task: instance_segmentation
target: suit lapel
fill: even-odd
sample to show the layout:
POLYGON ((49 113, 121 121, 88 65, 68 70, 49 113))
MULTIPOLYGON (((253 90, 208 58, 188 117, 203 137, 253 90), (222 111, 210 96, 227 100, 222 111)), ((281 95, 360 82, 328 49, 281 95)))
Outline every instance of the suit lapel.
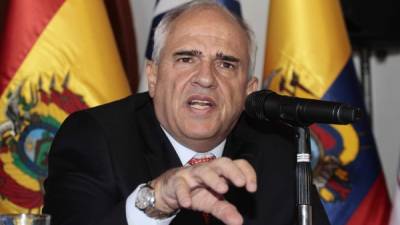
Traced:
POLYGON ((159 123, 156 118, 152 104, 148 104, 150 105, 139 112, 144 115, 137 118, 144 118, 137 121, 138 122, 140 131, 143 135, 142 137, 145 144, 144 155, 152 178, 158 177, 160 175, 168 169, 181 166, 180 160, 168 139, 165 134, 162 130, 159 123))
MULTIPOLYGON (((248 161, 253 167, 258 175, 261 170, 261 165, 258 160, 258 154, 259 154, 253 144, 247 141, 242 139, 234 130, 230 136, 228 137, 224 152, 224 156, 228 157, 234 160, 237 159, 244 159, 248 161)), ((237 207, 238 210, 244 218, 244 224, 251 224, 251 218, 254 218, 256 206, 255 195, 250 193, 244 188, 237 188, 231 185, 228 192, 224 197, 228 201, 237 207)), ((220 221, 215 221, 212 225, 222 224, 220 221)))

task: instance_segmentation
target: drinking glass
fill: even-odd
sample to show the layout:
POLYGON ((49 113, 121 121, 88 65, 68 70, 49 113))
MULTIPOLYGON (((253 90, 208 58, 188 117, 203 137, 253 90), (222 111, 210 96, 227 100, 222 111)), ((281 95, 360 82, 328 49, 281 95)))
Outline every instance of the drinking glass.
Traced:
POLYGON ((50 225, 50 215, 46 214, 0 214, 0 225, 50 225))

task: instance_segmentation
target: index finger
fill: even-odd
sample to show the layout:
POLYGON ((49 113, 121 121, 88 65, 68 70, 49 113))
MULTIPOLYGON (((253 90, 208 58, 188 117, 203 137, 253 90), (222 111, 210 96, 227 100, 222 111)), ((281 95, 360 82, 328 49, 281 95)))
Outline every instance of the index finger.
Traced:
POLYGON ((219 219, 225 223, 223 224, 232 225, 239 225, 243 224, 243 218, 235 206, 224 200, 220 200, 222 201, 217 201, 211 208, 211 209, 210 213, 215 217, 219 219))
POLYGON ((257 178, 256 173, 254 169, 249 162, 243 159, 237 159, 239 160, 234 160, 233 163, 237 165, 241 170, 245 176, 246 180, 246 189, 250 192, 255 192, 257 189, 257 178))
POLYGON ((247 176, 249 176, 248 172, 249 173, 247 168, 243 168, 243 166, 239 166, 230 159, 226 157, 221 157, 210 162, 210 166, 218 175, 223 177, 227 180, 231 181, 234 185, 238 187, 241 187, 245 186, 248 179, 247 176))

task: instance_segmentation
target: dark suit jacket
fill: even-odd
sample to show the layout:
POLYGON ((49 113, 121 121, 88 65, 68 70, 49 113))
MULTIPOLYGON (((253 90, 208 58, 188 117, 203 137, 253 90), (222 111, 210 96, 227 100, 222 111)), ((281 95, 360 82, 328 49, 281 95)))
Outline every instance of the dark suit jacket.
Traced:
MULTIPOLYGON (((162 130, 155 116, 151 99, 146 93, 136 95, 109 104, 72 114, 63 124, 56 136, 49 154, 49 174, 45 184, 45 203, 44 212, 51 214, 53 225, 96 225, 105 224, 122 225, 126 224, 125 205, 126 199, 140 183, 144 183, 158 176, 168 169, 181 166, 178 156, 162 130)), ((244 190, 231 187, 225 198, 237 206, 245 219, 244 224, 253 225, 295 224, 297 213, 295 199, 295 163, 296 155, 293 144, 293 134, 291 129, 282 125, 253 121, 243 115, 229 136, 223 154, 233 159, 242 158, 249 160, 257 172, 258 180, 258 191, 254 194, 249 194, 244 190)), ((173 221, 172 225, 202 224, 201 213, 183 209, 173 221)), ((317 192, 313 188, 313 216, 314 224, 329 224, 325 213, 320 203, 317 192)), ((222 224, 213 217, 212 224, 222 224)))

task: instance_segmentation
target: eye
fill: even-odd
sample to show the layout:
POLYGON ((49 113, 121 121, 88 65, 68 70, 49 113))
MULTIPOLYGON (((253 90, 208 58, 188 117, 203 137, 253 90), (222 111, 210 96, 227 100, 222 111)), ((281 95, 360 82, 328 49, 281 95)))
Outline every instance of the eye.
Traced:
POLYGON ((218 64, 218 66, 225 69, 233 70, 237 67, 236 66, 235 64, 228 61, 219 61, 218 64))
POLYGON ((193 61, 192 57, 179 57, 181 58, 177 58, 176 62, 177 60, 177 62, 188 63, 192 63, 193 61))

